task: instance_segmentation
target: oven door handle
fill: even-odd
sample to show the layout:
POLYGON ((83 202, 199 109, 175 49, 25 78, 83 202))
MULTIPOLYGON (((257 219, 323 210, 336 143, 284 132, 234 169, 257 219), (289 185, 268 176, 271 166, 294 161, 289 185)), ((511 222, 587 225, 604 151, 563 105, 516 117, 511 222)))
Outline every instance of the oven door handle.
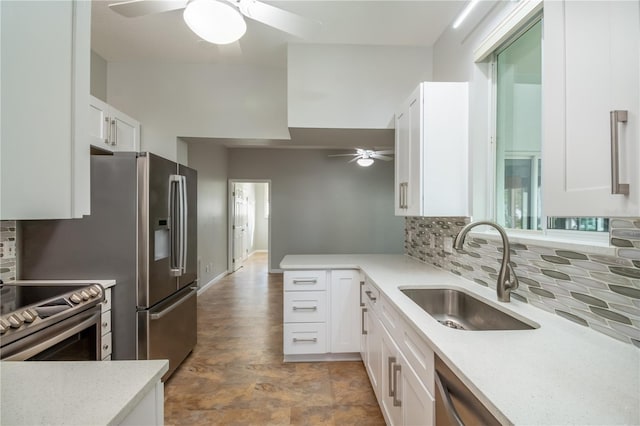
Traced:
POLYGON ((4 361, 24 361, 61 342, 79 332, 96 323, 96 317, 100 317, 101 313, 97 312, 89 318, 74 326, 42 342, 2 359, 4 361))

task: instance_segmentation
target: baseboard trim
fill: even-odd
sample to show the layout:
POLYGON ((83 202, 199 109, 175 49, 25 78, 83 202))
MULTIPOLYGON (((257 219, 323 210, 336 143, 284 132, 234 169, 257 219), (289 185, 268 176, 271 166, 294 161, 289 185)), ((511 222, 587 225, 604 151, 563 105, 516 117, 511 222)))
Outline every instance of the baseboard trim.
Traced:
POLYGON ((360 353, 329 353, 325 354, 308 354, 288 355, 284 355, 284 362, 312 362, 335 361, 361 361, 362 359, 360 353))
POLYGON ((197 294, 200 295, 203 293, 212 286, 216 284, 218 282, 223 278, 229 274, 229 271, 224 271, 224 272, 215 277, 206 284, 200 288, 198 290, 197 294))

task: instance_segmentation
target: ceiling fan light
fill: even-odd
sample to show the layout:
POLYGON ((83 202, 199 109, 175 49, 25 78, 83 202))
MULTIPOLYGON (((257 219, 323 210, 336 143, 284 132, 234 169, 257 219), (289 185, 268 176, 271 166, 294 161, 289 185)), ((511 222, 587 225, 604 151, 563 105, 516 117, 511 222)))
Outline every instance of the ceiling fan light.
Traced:
POLYGON ((228 44, 236 41, 242 37, 246 31, 246 24, 240 12, 234 7, 228 3, 215 0, 191 0, 184 10, 183 15, 184 21, 191 30, 205 41, 216 44, 228 44))
POLYGON ((357 160, 357 164, 360 166, 364 167, 368 167, 372 165, 374 162, 375 161, 371 158, 361 158, 357 160))

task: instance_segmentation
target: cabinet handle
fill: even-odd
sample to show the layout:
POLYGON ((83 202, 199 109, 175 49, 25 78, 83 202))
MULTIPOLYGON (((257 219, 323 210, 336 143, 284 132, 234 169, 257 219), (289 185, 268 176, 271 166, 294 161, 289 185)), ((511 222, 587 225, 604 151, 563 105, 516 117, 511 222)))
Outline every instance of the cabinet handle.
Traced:
POLYGON ((303 307, 293 306, 293 311, 317 311, 317 306, 307 307, 303 307))
POLYGON ((109 144, 111 135, 111 128, 110 121, 109 117, 105 117, 106 129, 106 137, 103 141, 107 144, 109 144))
POLYGON ((407 201, 407 196, 408 190, 407 192, 408 187, 408 183, 406 182, 404 183, 403 184, 403 208, 406 209, 408 208, 407 201))
POLYGON ((105 349, 105 351, 109 349, 109 345, 107 344, 106 344, 102 347, 104 351, 105 349))
POLYGON ((369 291, 365 291, 365 292, 371 301, 375 302, 377 299, 376 297, 372 296, 372 291, 368 290, 369 291))
POLYGON ((396 357, 388 357, 388 373, 389 393, 389 397, 392 397, 394 400, 394 407, 395 405, 395 378, 393 377, 395 369, 394 369, 393 365, 396 361, 396 357))
POLYGON ((628 110, 615 110, 610 112, 611 149, 611 193, 616 194, 629 195, 629 184, 624 184, 619 182, 620 178, 619 173, 619 140, 618 123, 627 123, 628 114, 628 110))
POLYGON ((401 371, 401 365, 397 364, 393 366, 393 378, 394 388, 393 403, 394 407, 400 407, 402 402, 399 398, 398 400, 397 383, 397 376, 401 371))
POLYGON ((115 119, 114 119, 112 120, 111 121, 111 125, 113 128, 112 140, 111 144, 112 146, 116 146, 117 144, 117 124, 115 119))
POLYGON ((317 283, 317 279, 308 279, 306 280, 293 280, 293 284, 296 285, 313 285, 317 283))
POLYGON ((398 204, 400 209, 404 208, 403 207, 403 183, 400 183, 399 186, 398 196, 399 196, 398 200, 399 204, 398 204))
POLYGON ((368 311, 367 308, 363 308, 361 311, 362 316, 361 329, 362 335, 366 335, 368 334, 367 329, 366 331, 364 327, 365 325, 365 313, 368 311))
POLYGON ((106 321, 102 323, 102 325, 104 328, 108 327, 108 321, 107 323, 106 321))
POLYGON ((365 282, 364 281, 360 281, 360 292, 359 296, 360 304, 361 307, 364 307, 365 305, 362 299, 362 290, 364 286, 365 282))
POLYGON ((317 338, 305 339, 293 338, 293 342, 295 343, 300 342, 310 342, 315 343, 317 342, 317 338))

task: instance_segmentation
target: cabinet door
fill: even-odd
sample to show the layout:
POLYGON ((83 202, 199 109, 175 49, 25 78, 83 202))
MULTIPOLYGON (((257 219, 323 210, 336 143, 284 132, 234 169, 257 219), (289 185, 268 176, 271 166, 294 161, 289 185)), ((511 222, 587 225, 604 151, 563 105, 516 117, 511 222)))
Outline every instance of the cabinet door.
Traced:
POLYGON ((394 210, 396 216, 406 216, 405 200, 406 196, 405 189, 409 179, 408 173, 409 171, 409 110, 403 106, 402 110, 396 114, 395 121, 395 206, 394 210))
POLYGON ((543 119, 544 125, 542 173, 543 179, 543 209, 547 216, 638 216, 640 212, 640 149, 639 142, 640 70, 640 26, 638 1, 565 1, 561 2, 545 2, 543 65, 543 119), (611 136, 610 114, 611 110, 628 110, 627 122, 619 124, 619 150, 620 182, 630 184, 629 195, 612 195, 611 136))
POLYGON ((331 270, 330 307, 331 353, 354 353, 360 351, 360 339, 361 331, 359 303, 360 303, 360 274, 358 270, 331 270))
POLYGON ((421 173, 421 134, 422 114, 421 101, 422 85, 420 85, 403 104, 400 111, 396 115, 395 155, 396 159, 395 170, 396 181, 395 194, 395 214, 401 216, 420 216, 422 186, 421 173))
POLYGON ((115 151, 140 151, 140 146, 139 140, 140 136, 140 123, 127 115, 111 107, 110 114, 110 125, 112 126, 111 135, 111 143, 115 151))
POLYGON ((108 129, 109 131, 109 126, 108 105, 104 102, 90 95, 88 124, 90 140, 91 145, 104 149, 112 150, 110 143, 108 129))
POLYGON ((398 366, 394 374, 397 385, 396 396, 396 402, 400 404, 400 408, 402 413, 402 424, 408 426, 429 426, 435 424, 435 400, 406 360, 402 353, 398 353, 398 366))
POLYGON ((89 90, 90 31, 91 2, 79 1, 43 2, 14 2, 0 2, 2 51, 1 72, 1 129, 2 151, 0 171, 1 189, 0 216, 4 219, 52 219, 81 217, 90 211, 89 141, 87 137, 87 109, 89 90))

